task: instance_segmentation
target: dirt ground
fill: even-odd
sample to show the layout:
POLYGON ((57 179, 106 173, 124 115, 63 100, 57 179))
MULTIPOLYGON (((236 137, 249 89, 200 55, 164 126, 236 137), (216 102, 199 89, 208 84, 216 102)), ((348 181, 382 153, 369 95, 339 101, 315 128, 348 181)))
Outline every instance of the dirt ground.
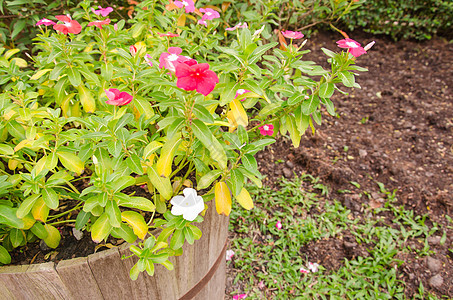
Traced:
MULTIPOLYGON (((442 39, 435 39, 421 43, 407 41, 393 42, 384 38, 376 38, 376 43, 369 53, 358 58, 358 65, 368 68, 369 72, 361 73, 356 80, 363 88, 352 91, 349 95, 336 94, 333 99, 339 118, 331 117, 325 112, 322 125, 317 127, 315 135, 307 131, 298 149, 293 148, 289 139, 282 138, 264 153, 258 154, 259 165, 263 174, 268 176, 267 183, 272 185, 276 178, 283 176, 288 177, 304 172, 320 178, 330 189, 329 198, 338 200, 355 213, 361 213, 363 203, 372 207, 380 207, 382 198, 376 181, 383 183, 389 191, 397 189, 398 202, 419 215, 428 214, 430 222, 446 225, 445 215, 452 216, 453 204, 453 45, 442 39), (354 189, 350 181, 358 182, 362 190, 370 192, 372 197, 338 193, 338 190, 354 189), (276 167, 276 160, 285 163, 285 168, 276 167)), ((443 266, 439 272, 444 284, 439 288, 431 287, 429 281, 435 274, 426 268, 426 258, 404 257, 403 279, 406 283, 406 295, 410 297, 417 292, 420 281, 427 290, 439 296, 453 297, 453 258, 448 250, 453 240, 453 232, 451 228, 447 234, 447 242, 441 247, 438 236, 431 239, 430 246, 434 253, 432 257, 442 262, 443 266)), ((339 51, 334 42, 342 37, 334 33, 321 33, 309 39, 305 47, 313 52, 304 57, 326 66, 326 59, 320 47, 339 51)), ((329 268, 337 268, 347 255, 344 245, 333 245, 329 242, 316 244, 318 259, 330 253, 331 260, 329 268)), ((350 37, 365 44, 371 41, 370 36, 360 33, 350 37)), ((310 244, 305 253, 310 256, 310 244)))

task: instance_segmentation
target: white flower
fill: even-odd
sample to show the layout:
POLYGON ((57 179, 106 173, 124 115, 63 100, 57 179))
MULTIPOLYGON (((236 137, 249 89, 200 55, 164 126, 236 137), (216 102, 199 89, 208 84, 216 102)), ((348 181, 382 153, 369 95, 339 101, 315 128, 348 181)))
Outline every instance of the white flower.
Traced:
POLYGON ((170 202, 173 206, 171 210, 172 214, 177 216, 182 215, 185 220, 192 221, 198 216, 198 214, 204 210, 204 202, 202 197, 197 195, 196 190, 191 188, 185 188, 183 191, 184 196, 179 195, 172 198, 170 202))
POLYGON ((226 251, 226 260, 229 261, 231 260, 235 253, 234 251, 229 249, 229 250, 226 251))
POLYGON ((308 269, 312 272, 314 273, 318 271, 319 264, 310 262, 308 264, 308 269))

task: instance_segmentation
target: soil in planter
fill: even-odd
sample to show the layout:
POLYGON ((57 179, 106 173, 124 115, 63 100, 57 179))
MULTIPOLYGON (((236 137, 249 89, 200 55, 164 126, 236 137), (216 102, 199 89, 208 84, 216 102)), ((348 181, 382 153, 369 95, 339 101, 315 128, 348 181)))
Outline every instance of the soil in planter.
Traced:
MULTIPOLYGON (((376 43, 369 53, 358 58, 358 65, 369 68, 369 72, 360 73, 356 80, 363 88, 352 91, 349 95, 336 94, 333 99, 339 118, 331 117, 324 113, 322 126, 316 125, 317 131, 314 135, 308 131, 302 138, 300 148, 294 149, 289 138, 281 138, 267 150, 257 155, 260 171, 267 176, 265 183, 276 188, 276 180, 283 176, 290 178, 295 174, 307 173, 321 178, 322 183, 330 187, 329 198, 338 200, 355 214, 363 214, 362 204, 379 207, 382 195, 376 182, 382 182, 388 191, 397 190, 398 203, 420 215, 428 214, 427 224, 434 222, 447 228, 446 214, 453 217, 453 46, 446 41, 438 38, 421 43, 409 41, 394 42, 385 38, 377 38, 367 34, 355 32, 350 37, 365 44, 375 39, 376 43), (371 199, 365 196, 358 197, 358 193, 339 193, 340 189, 356 191, 351 181, 359 182, 362 191, 370 192, 371 199)), ((433 275, 427 270, 424 257, 400 257, 405 263, 400 267, 402 279, 406 285, 406 295, 410 298, 417 293, 420 281, 430 293, 453 297, 453 258, 448 250, 453 240, 453 230, 447 229, 447 239, 444 245, 439 244, 440 236, 431 237, 430 246, 434 257, 442 262, 442 270, 439 274, 444 280, 441 288, 430 287, 429 280, 433 275)), ((347 253, 342 245, 336 245, 334 239, 305 245, 302 252, 312 261, 325 261, 327 269, 336 269, 351 255, 363 255, 359 253, 347 253)), ((338 33, 319 33, 308 40, 305 48, 312 50, 304 58, 326 66, 326 57, 320 47, 340 51, 334 42, 342 38, 338 33)), ((227 291, 235 290, 231 283, 233 278, 228 281, 227 291)), ((410 246, 420 249, 424 245, 417 243, 410 246)), ((230 278, 235 273, 230 270, 230 278)))

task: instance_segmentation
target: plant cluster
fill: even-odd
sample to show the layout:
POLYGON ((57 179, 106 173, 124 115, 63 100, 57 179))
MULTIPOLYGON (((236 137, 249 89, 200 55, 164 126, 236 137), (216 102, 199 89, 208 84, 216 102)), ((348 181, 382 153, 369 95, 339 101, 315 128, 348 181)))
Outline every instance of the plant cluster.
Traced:
POLYGON ((453 24, 453 2, 446 0, 430 0, 426 1, 412 0, 407 1, 397 0, 372 0, 367 2, 358 9, 343 17, 343 21, 350 30, 361 28, 366 32, 377 34, 384 34, 390 36, 395 40, 402 39, 414 39, 421 40, 430 39, 435 35, 444 36, 448 38, 452 38, 452 33, 451 28, 453 24))
POLYGON ((148 0, 138 6, 128 29, 124 20, 109 19, 113 9, 97 7, 86 1, 71 15, 48 16, 39 22, 41 32, 34 40, 34 47, 39 51, 28 61, 12 57, 21 50, 1 48, 0 81, 0 158, 0 238, 0 263, 10 263, 9 251, 41 238, 51 248, 58 247, 61 237, 58 227, 70 223, 77 229, 90 232, 93 241, 100 242, 111 237, 120 238, 132 244, 131 251, 140 258, 129 274, 134 280, 143 270, 152 276, 156 262, 172 270, 168 257, 180 254, 184 242, 191 244, 203 234, 194 223, 203 221, 202 212, 210 199, 219 214, 230 215, 233 198, 247 210, 254 206, 245 184, 250 181, 260 188, 262 184, 254 154, 273 142, 277 133, 290 136, 294 146, 298 148, 301 137, 308 128, 315 130, 314 123, 320 124, 324 112, 335 116, 335 107, 330 99, 339 86, 360 87, 355 81, 356 72, 366 70, 355 65, 356 57, 368 50, 349 38, 339 41, 339 46, 348 50, 337 53, 323 48, 331 68, 327 70, 310 61, 303 60, 305 42, 297 44, 292 41, 304 37, 300 32, 283 31, 280 43, 262 39, 265 27, 255 23, 224 28, 220 20, 221 8, 212 6, 196 8, 191 0, 168 2, 148 0), (218 32, 227 33, 231 42, 223 45, 224 36, 218 32))

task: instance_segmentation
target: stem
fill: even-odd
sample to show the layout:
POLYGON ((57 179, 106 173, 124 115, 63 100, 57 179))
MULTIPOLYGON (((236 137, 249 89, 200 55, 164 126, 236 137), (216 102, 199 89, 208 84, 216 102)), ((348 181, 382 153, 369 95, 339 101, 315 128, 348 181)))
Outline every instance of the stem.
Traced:
POLYGON ((52 223, 48 223, 48 225, 55 225, 69 223, 73 223, 71 222, 75 223, 77 221, 75 220, 62 220, 64 221, 60 221, 52 223))

